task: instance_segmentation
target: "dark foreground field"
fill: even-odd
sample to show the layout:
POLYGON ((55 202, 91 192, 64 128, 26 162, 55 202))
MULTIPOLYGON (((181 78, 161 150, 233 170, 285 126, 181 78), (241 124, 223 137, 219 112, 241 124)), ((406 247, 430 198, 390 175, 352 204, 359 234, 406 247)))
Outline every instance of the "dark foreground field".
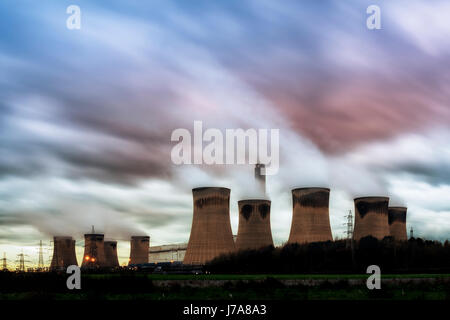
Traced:
POLYGON ((418 274, 384 275, 381 282, 382 288, 378 290, 368 290, 366 284, 367 275, 205 275, 196 276, 190 275, 153 275, 138 273, 89 274, 82 275, 80 290, 67 290, 66 285, 67 274, 39 273, 20 274, 16 273, 0 273, 0 300, 40 299, 49 300, 204 300, 375 300, 450 300, 450 275, 444 274, 433 275, 418 274))

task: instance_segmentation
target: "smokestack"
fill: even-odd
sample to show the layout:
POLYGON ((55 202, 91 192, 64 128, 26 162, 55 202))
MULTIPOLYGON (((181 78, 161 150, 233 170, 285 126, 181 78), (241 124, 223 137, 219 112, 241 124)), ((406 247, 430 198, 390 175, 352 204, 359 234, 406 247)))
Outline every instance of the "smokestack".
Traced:
POLYGON ((54 239, 54 248, 52 260, 50 266, 50 270, 66 269, 69 265, 78 265, 76 257, 75 248, 75 240, 68 236, 56 236, 52 239, 54 239))
POLYGON ((148 236, 132 236, 131 239, 131 244, 130 257, 129 264, 141 264, 148 263, 149 261, 149 251, 150 237, 148 236))
POLYGON ((395 240, 402 241, 406 241, 407 239, 406 217, 407 213, 407 207, 388 207, 388 219, 390 234, 395 240))
POLYGON ((238 233, 236 241, 236 250, 257 249, 268 246, 273 245, 273 241, 271 232, 270 217, 270 210, 271 200, 253 199, 251 200, 244 200, 238 201, 239 213, 239 222, 238 233))
POLYGON ((298 188, 292 190, 293 204, 293 215, 291 229, 288 243, 305 243, 329 241, 333 241, 329 218, 329 199, 330 189, 326 188, 298 188))
POLYGON ((192 190, 193 194, 193 221, 189 240, 183 264, 204 264, 209 261, 222 254, 232 253, 235 249, 235 246, 231 229, 229 207, 230 193, 230 189, 217 187, 206 187, 202 188, 196 188, 192 190))
POLYGON ((91 234, 84 234, 85 242, 85 248, 83 257, 82 268, 101 268, 106 266, 105 252, 104 245, 104 234, 91 233, 91 234))
POLYGON ((261 172, 265 167, 265 165, 263 164, 259 164, 259 163, 255 165, 255 169, 254 171, 255 175, 255 179, 257 180, 261 193, 265 195, 266 193, 266 176, 261 173, 263 172, 261 172))
POLYGON ((388 220, 388 209, 389 197, 362 197, 354 199, 355 207, 355 216, 354 239, 359 240, 364 237, 371 236, 380 240, 390 235, 388 220))
POLYGON ((119 263, 117 253, 117 241, 104 241, 105 258, 106 262, 105 261, 105 266, 111 268, 119 267, 119 263))

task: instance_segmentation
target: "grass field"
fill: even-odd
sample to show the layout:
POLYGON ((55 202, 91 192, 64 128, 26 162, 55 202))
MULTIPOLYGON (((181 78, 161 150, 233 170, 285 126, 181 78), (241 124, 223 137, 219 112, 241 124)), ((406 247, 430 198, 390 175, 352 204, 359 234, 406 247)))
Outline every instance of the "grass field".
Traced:
MULTIPOLYGON (((264 280, 268 278, 283 280, 305 280, 312 279, 317 280, 338 279, 367 279, 368 275, 366 274, 243 274, 245 275, 237 274, 219 274, 197 275, 171 274, 136 274, 139 276, 152 280, 264 280)), ((383 279, 419 279, 424 278, 435 279, 450 278, 450 274, 387 274, 380 277, 383 279)), ((100 279, 105 279, 117 277, 121 277, 121 274, 89 274, 83 276, 100 279)))
POLYGON ((278 274, 252 275, 234 275, 230 274, 216 275, 172 275, 133 273, 83 274, 81 280, 81 290, 68 290, 66 286, 67 274, 15 274, 0 275, 0 300, 44 299, 49 300, 176 300, 283 300, 450 300, 450 274, 407 274, 383 275, 382 290, 368 290, 365 283, 368 275, 362 274, 347 274, 343 275, 331 274, 300 274, 296 275, 278 274), (314 282, 305 285, 302 280, 311 280, 314 282), (288 280, 299 280, 292 283, 288 284, 288 280), (355 282, 349 283, 351 279, 359 279, 355 282))

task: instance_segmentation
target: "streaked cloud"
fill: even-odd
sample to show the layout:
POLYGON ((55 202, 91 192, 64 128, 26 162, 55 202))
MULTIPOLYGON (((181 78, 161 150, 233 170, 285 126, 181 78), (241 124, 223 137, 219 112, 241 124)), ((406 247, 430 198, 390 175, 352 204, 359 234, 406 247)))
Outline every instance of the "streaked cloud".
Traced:
POLYGON ((43 2, 19 5, 14 1, 3 1, 0 5, 0 149, 0 251, 6 246, 31 243, 29 238, 48 237, 59 231, 79 237, 93 224, 122 240, 134 232, 149 232, 154 244, 187 241, 191 222, 190 188, 206 183, 232 187, 232 228, 237 232, 236 201, 251 195, 252 167, 175 167, 170 161, 170 134, 174 128, 191 128, 194 120, 202 120, 207 127, 226 128, 280 128, 281 166, 278 176, 268 178, 272 207, 272 224, 276 243, 284 242, 289 232, 291 210, 289 187, 315 185, 332 187, 331 219, 334 235, 342 235, 344 217, 352 206, 352 196, 369 193, 386 194, 409 206, 409 224, 423 226, 420 235, 441 239, 449 238, 450 226, 445 223, 449 202, 445 194, 450 184, 449 151, 450 99, 449 22, 445 15, 449 8, 446 1, 381 1, 383 30, 370 31, 365 28, 365 8, 374 1, 282 1, 266 1, 200 1, 189 5, 182 1, 108 2, 79 1, 83 17, 81 31, 70 31, 65 28, 65 2, 43 2), (14 239, 9 228, 24 228, 34 232, 14 239))

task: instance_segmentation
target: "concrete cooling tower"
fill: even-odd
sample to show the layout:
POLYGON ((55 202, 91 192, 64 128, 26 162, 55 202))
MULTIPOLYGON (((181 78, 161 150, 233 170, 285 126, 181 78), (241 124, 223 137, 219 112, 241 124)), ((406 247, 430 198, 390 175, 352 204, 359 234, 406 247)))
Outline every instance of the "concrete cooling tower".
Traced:
POLYGON ((119 267, 119 264, 117 252, 117 241, 104 241, 105 262, 105 266, 111 268, 119 267))
POLYGON ((52 260, 50 266, 50 270, 66 269, 69 265, 78 265, 76 257, 75 248, 75 240, 72 239, 72 237, 60 236, 54 236, 54 248, 52 260))
POLYGON ((407 207, 388 207, 388 219, 390 234, 395 240, 402 241, 406 241, 407 239, 406 217, 407 211, 407 207))
POLYGON ((85 241, 85 248, 83 257, 82 268, 101 268, 106 267, 105 251, 104 246, 104 234, 99 234, 92 233, 84 235, 85 241))
POLYGON ((388 220, 388 209, 389 197, 362 197, 354 199, 355 207, 355 222, 353 235, 355 240, 359 240, 364 237, 371 236, 380 240, 390 235, 388 220))
POLYGON ((238 233, 236 241, 236 250, 255 249, 267 246, 273 245, 273 241, 271 232, 270 217, 270 209, 271 201, 255 199, 256 200, 246 200, 238 201, 239 213, 239 222, 238 233))
POLYGON ((329 218, 329 199, 330 189, 326 188, 299 188, 292 190, 293 204, 293 213, 291 229, 288 243, 304 243, 329 241, 333 240, 332 235, 329 218))
POLYGON ((204 264, 209 261, 222 254, 232 253, 235 249, 235 246, 231 229, 229 207, 230 193, 230 189, 217 187, 206 187, 202 188, 196 188, 192 190, 193 194, 193 221, 189 240, 183 264, 204 264))
POLYGON ((130 257, 129 264, 141 264, 148 263, 149 261, 149 251, 150 237, 148 236, 132 236, 131 239, 131 244, 130 257))

